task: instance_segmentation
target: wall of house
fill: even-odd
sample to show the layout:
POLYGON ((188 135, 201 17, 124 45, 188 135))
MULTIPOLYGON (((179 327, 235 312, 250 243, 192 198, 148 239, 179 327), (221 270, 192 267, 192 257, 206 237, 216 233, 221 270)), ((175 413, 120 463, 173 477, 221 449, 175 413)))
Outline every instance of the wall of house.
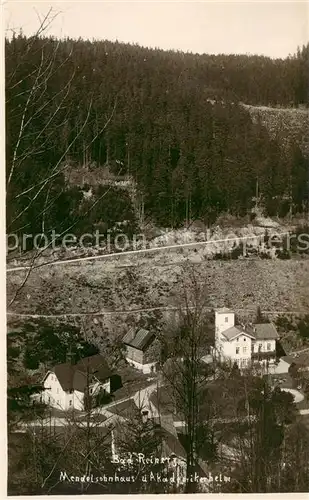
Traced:
MULTIPOLYGON (((84 410, 84 393, 80 391, 75 390, 71 393, 67 392, 66 395, 66 409, 84 410)), ((104 390, 108 393, 110 393, 110 379, 103 383, 97 382, 88 387, 91 395, 96 395, 100 390, 104 390)))
POLYGON ((105 391, 106 393, 110 393, 111 391, 110 383, 110 379, 108 379, 104 382, 102 382, 98 381, 93 384, 92 383, 89 387, 89 390, 91 395, 95 395, 99 393, 101 389, 101 391, 105 391))
POLYGON ((126 353, 127 351, 126 357, 128 361, 134 361, 138 363, 143 364, 144 362, 144 355, 143 351, 127 345, 126 348, 126 353))
POLYGON ((254 353, 263 352, 268 352, 275 351, 276 349, 276 340, 272 340, 266 339, 268 340, 256 340, 253 344, 253 351, 254 353))
POLYGON ((134 361, 128 357, 126 357, 127 362, 133 366, 137 369, 142 371, 143 373, 148 374, 153 372, 154 370, 155 372, 156 362, 148 363, 139 363, 136 361, 134 361))
POLYGON ((229 312, 227 313, 215 311, 215 325, 216 339, 220 339, 221 335, 220 334, 224 331, 234 326, 235 324, 235 316, 234 312, 229 312))
POLYGON ((71 393, 67 392, 66 395, 66 410, 73 409, 73 408, 77 410, 84 410, 84 393, 80 391, 75 390, 71 393))
POLYGON ((251 359, 252 339, 244 335, 240 335, 234 339, 230 341, 223 342, 221 343, 222 347, 222 353, 223 357, 230 359, 235 362, 235 361, 241 366, 245 366, 249 363, 251 359))
POLYGON ((42 401, 51 406, 56 408, 60 410, 67 410, 67 403, 66 394, 63 390, 54 372, 50 372, 46 378, 43 385, 44 385, 45 390, 42 394, 42 401))
MULTIPOLYGON (((51 406, 60 410, 67 410, 71 409, 84 410, 84 393, 80 391, 75 390, 71 392, 67 391, 68 392, 64 392, 54 372, 50 372, 44 382, 44 386, 46 390, 42 394, 42 401, 51 406)), ((98 382, 92 385, 92 394, 98 393, 100 389, 110 393, 110 379, 108 379, 102 383, 98 382)))
POLYGON ((73 405, 74 409, 80 410, 84 410, 84 392, 74 390, 73 395, 73 405))

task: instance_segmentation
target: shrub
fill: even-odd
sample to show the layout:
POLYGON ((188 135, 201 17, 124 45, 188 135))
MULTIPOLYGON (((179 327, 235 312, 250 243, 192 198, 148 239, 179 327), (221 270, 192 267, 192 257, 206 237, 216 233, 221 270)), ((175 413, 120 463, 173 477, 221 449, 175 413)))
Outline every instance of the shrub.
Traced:
POLYGON ((294 324, 293 323, 288 317, 284 316, 279 316, 275 322, 277 327, 285 331, 295 330, 296 329, 294 324))
POLYGON ((297 328, 299 336, 303 339, 308 339, 309 341, 309 315, 307 315, 297 323, 297 328))
POLYGON ((266 252, 260 252, 260 258, 265 259, 271 259, 271 257, 270 253, 266 252))
POLYGON ((289 251, 285 248, 281 250, 276 250, 276 257, 283 260, 291 259, 291 255, 289 251))

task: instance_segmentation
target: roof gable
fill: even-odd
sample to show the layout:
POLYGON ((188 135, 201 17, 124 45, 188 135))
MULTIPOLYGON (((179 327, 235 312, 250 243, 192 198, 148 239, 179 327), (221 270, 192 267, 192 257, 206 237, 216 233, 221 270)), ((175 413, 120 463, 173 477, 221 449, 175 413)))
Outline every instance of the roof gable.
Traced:
POLYGON ((123 343, 131 346, 137 348, 135 349, 143 350, 147 348, 154 338, 154 334, 151 332, 145 329, 142 328, 137 330, 132 329, 128 332, 126 334, 123 338, 123 343))
POLYGON ((253 330, 253 335, 255 336, 256 340, 274 340, 278 338, 279 338, 278 332, 277 331, 273 323, 262 323, 260 324, 254 324, 252 328, 253 330))
POLYGON ((74 369, 72 364, 70 363, 61 363, 63 364, 56 365, 53 370, 61 386, 64 391, 73 390, 73 381, 74 369))
POLYGON ((45 375, 42 381, 43 385, 44 383, 50 375, 52 375, 56 376, 55 372, 51 370, 49 370, 45 375))
POLYGON ((256 324, 244 327, 236 326, 231 327, 225 331, 221 332, 226 339, 230 341, 240 335, 245 335, 250 338, 254 340, 275 340, 279 338, 278 333, 273 323, 259 323, 261 324, 256 324))
POLYGON ((234 312, 230 309, 226 307, 223 307, 215 309, 215 312, 221 314, 221 313, 224 314, 234 314, 234 312))
POLYGON ((109 377, 112 373, 105 359, 99 354, 83 358, 75 365, 76 369, 84 373, 89 373, 94 375, 101 381, 109 377))
POLYGON ((249 338, 254 339, 255 337, 250 333, 239 328, 235 326, 233 326, 222 332, 220 333, 229 341, 231 341, 235 339, 241 335, 243 335, 249 338))
POLYGON ((61 386, 64 391, 75 390, 82 392, 86 389, 87 385, 91 382, 91 378, 94 377, 102 382, 111 376, 112 373, 105 359, 100 355, 96 355, 81 359, 78 363, 74 364, 68 363, 63 363, 55 366, 53 370, 61 386))

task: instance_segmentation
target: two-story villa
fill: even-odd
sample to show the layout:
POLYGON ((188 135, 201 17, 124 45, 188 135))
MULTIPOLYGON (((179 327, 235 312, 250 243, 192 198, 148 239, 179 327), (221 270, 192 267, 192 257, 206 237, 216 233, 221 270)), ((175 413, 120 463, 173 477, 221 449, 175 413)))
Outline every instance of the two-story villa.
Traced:
POLYGON ((215 310, 215 348, 216 356, 222 360, 229 360, 237 363, 240 368, 244 368, 254 362, 259 362, 263 363, 267 361, 270 363, 274 362, 276 358, 276 341, 278 338, 278 333, 273 323, 266 323, 242 325, 235 325, 235 313, 229 309, 225 308, 215 310))

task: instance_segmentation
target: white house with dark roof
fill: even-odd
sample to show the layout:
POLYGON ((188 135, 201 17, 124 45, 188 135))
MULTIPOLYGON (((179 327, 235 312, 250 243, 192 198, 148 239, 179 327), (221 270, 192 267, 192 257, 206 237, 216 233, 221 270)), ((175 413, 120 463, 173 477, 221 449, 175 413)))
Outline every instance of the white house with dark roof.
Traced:
POLYGON ((64 363, 57 365, 51 370, 47 372, 43 380, 44 390, 41 395, 41 401, 60 410, 67 410, 71 409, 84 410, 85 406, 85 394, 89 392, 89 396, 95 396, 101 391, 106 393, 110 393, 110 377, 112 373, 105 360, 101 355, 96 355, 81 359, 78 363, 74 364, 70 362, 64 363))
POLYGON ((273 323, 264 323, 260 324, 253 324, 251 328, 256 341, 253 344, 253 353, 265 353, 274 352, 275 354, 276 348, 276 341, 279 337, 276 329, 273 323))
POLYGON ((217 357, 222 360, 229 360, 237 363, 240 368, 244 368, 253 362, 259 362, 263 363, 267 361, 270 363, 274 362, 276 358, 276 341, 278 338, 278 333, 273 323, 254 324, 242 325, 235 325, 235 313, 229 309, 225 308, 215 310, 215 350, 217 357))

